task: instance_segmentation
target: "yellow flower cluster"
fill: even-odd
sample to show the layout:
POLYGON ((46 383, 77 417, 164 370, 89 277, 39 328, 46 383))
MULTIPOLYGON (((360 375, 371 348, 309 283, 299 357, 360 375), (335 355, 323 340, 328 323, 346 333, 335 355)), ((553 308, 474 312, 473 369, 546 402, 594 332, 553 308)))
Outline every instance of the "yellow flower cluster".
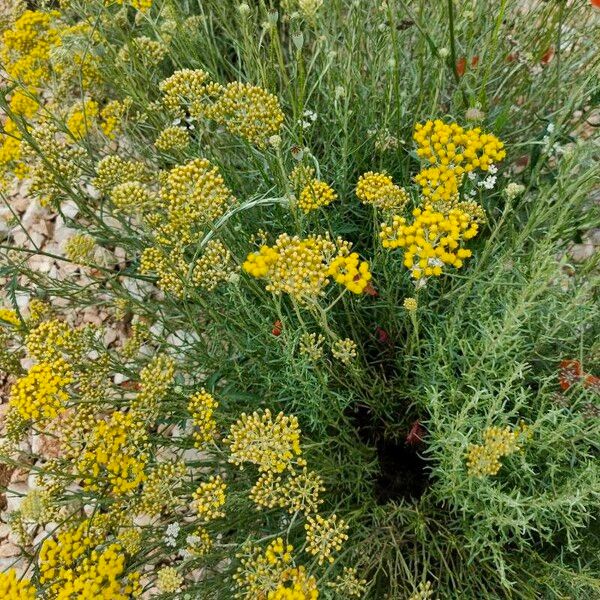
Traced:
POLYGON ((199 526, 191 536, 188 536, 187 540, 188 546, 186 550, 188 553, 194 556, 204 556, 210 551, 214 543, 206 529, 199 526))
POLYGON ((183 150, 190 144, 190 136, 186 128, 178 126, 170 126, 161 131, 154 144, 157 149, 164 152, 167 152, 171 150, 183 150))
POLYGON ((478 226, 469 215, 458 209, 452 209, 447 215, 427 209, 413 209, 414 222, 408 224, 406 218, 395 215, 390 226, 382 223, 380 237, 384 248, 405 248, 404 265, 411 270, 412 277, 416 279, 433 276, 441 276, 443 265, 450 265, 459 268, 463 266, 463 260, 471 255, 471 251, 461 247, 463 242, 474 237, 478 231, 478 226))
POLYGON ((284 116, 277 98, 260 87, 238 82, 234 82, 227 85, 212 107, 210 115, 215 121, 228 129, 232 134, 237 135, 260 147, 264 147, 270 137, 278 133, 284 121, 284 116))
POLYGON ((356 194, 360 201, 365 204, 370 204, 380 209, 389 211, 394 210, 401 211, 410 199, 405 189, 394 184, 392 179, 388 174, 369 171, 363 174, 359 179, 356 188, 356 194))
POLYGON ((214 412, 218 407, 218 403, 211 394, 202 389, 197 393, 189 398, 188 411, 191 414, 194 426, 193 438, 196 448, 202 448, 208 443, 214 440, 217 430, 216 423, 214 417, 214 412))
POLYGON ((513 430, 508 427, 503 428, 497 427, 488 427, 484 432, 482 445, 472 443, 469 447, 467 457, 467 466, 469 475, 473 476, 482 477, 488 475, 496 475, 502 466, 500 460, 503 457, 515 453, 521 449, 522 443, 526 441, 530 433, 529 429, 526 425, 522 424, 513 430))
POLYGON ((18 379, 12 387, 9 398, 9 405, 25 420, 53 420, 64 409, 69 397, 66 387, 73 382, 73 375, 67 362, 60 358, 52 362, 45 362, 32 366, 26 375, 18 379))
POLYGON ((358 598, 362 597, 365 592, 367 580, 363 579, 358 579, 357 568, 344 567, 342 574, 338 575, 334 581, 328 583, 328 586, 340 595, 340 597, 347 598, 355 597, 358 598))
POLYGON ((140 596, 139 573, 135 572, 125 575, 125 556, 120 545, 116 542, 101 547, 101 539, 95 539, 91 534, 89 521, 85 520, 75 529, 67 529, 58 533, 57 539, 47 538, 42 545, 39 558, 40 582, 48 588, 48 598, 55 600, 69 600, 75 597, 81 600, 129 600, 140 596))
POLYGON ((478 168, 486 172, 492 163, 501 161, 506 154, 501 141, 493 135, 483 133, 480 128, 465 129, 457 124, 447 124, 440 120, 430 121, 423 124, 416 124, 413 137, 417 145, 417 155, 432 165, 423 169, 414 179, 422 187, 422 193, 428 202, 447 201, 456 196, 463 175, 478 168))
POLYGON ((75 234, 68 239, 64 249, 66 258, 71 261, 78 264, 87 264, 94 261, 96 247, 96 243, 93 237, 85 234, 75 234))
POLYGON ((163 567, 158 571, 157 576, 156 585, 159 591, 163 593, 173 593, 180 592, 184 580, 181 574, 173 567, 163 567))
POLYGON ((136 489, 145 480, 146 476, 144 471, 148 458, 146 446, 146 433, 142 424, 136 420, 131 413, 114 412, 109 420, 101 420, 97 422, 87 438, 85 450, 76 465, 79 475, 83 478, 85 487, 95 491, 108 487, 109 492, 116 496, 126 495, 136 489))
POLYGON ((108 192, 117 185, 132 181, 139 182, 145 181, 148 177, 146 165, 140 161, 132 161, 123 159, 117 155, 111 154, 100 160, 96 166, 96 176, 92 182, 95 187, 104 192, 108 192))
POLYGON ((335 258, 331 261, 328 269, 328 273, 336 283, 343 285, 350 291, 356 294, 362 294, 367 286, 372 277, 369 268, 368 262, 364 261, 360 261, 358 253, 353 252, 346 256, 342 255, 335 258))
POLYGON ((207 291, 212 291, 222 282, 229 280, 235 269, 231 253, 220 240, 210 240, 206 245, 202 257, 197 260, 195 264, 192 276, 193 284, 207 291))
POLYGON ((93 100, 87 99, 77 103, 70 109, 69 114, 66 120, 66 125, 71 135, 75 140, 79 140, 83 138, 92 130, 99 112, 99 105, 93 100))
POLYGON ((191 277, 192 283, 209 291, 230 275, 229 252, 220 241, 212 241, 207 244, 205 254, 191 266, 186 255, 186 247, 204 233, 197 228, 205 226, 219 217, 235 200, 216 167, 205 159, 196 159, 172 169, 161 177, 162 183, 160 194, 166 213, 156 212, 148 215, 145 220, 148 226, 152 228, 156 244, 143 251, 140 263, 140 271, 145 274, 157 274, 161 289, 178 296, 183 296, 186 281, 191 277))
POLYGON ((160 464, 150 472, 144 483, 139 503, 136 507, 136 512, 148 515, 152 517, 157 516, 166 508, 171 512, 183 504, 182 499, 177 495, 176 491, 178 484, 186 474, 186 465, 182 462, 169 462, 160 464))
POLYGON ((312 179, 303 188, 298 199, 297 205, 304 213, 308 213, 321 207, 325 207, 333 202, 337 199, 337 195, 333 189, 326 183, 316 179, 312 179))
POLYGON ((7 323, 16 327, 21 326, 21 321, 17 313, 14 309, 0 308, 0 321, 7 323))
POLYGON ((330 563, 334 563, 333 552, 339 552, 343 544, 348 538, 347 531, 349 526, 342 519, 338 519, 335 514, 328 518, 325 518, 317 514, 315 517, 309 516, 305 525, 307 545, 306 551, 310 554, 317 557, 319 565, 327 560, 330 563))
POLYGON ((225 516, 225 512, 220 508, 225 504, 226 498, 226 484, 221 476, 211 476, 208 482, 202 482, 193 494, 193 501, 197 515, 205 522, 208 522, 225 516))
POLYGON ((35 114, 40 106, 39 103, 35 97, 33 91, 16 88, 12 93, 9 105, 11 110, 16 114, 30 120, 35 114))
POLYGON ((125 3, 130 5, 137 10, 142 11, 146 11, 150 9, 152 5, 152 0, 108 0, 109 3, 116 3, 122 5, 125 3))
POLYGON ((164 291, 179 297, 183 297, 185 290, 184 282, 186 281, 189 269, 189 265, 184 254, 183 244, 177 243, 171 248, 160 246, 152 246, 144 249, 140 258, 140 273, 145 274, 156 274, 158 286, 164 291))
POLYGON ((163 95, 162 103, 169 112, 181 118, 185 118, 187 113, 195 118, 208 117, 215 98, 222 92, 222 85, 210 81, 207 73, 202 70, 181 69, 177 71, 167 79, 163 80, 160 85, 160 90, 163 95))
MULTIPOLYGON (((4 134, 0 134, 0 174, 4 175, 22 156, 22 147, 21 134, 15 122, 8 118, 3 125, 4 134)), ((26 169, 21 169, 17 174, 17 167, 14 165, 14 171, 17 176, 21 178, 26 175, 26 169)))
POLYGON ((275 590, 269 592, 267 596, 267 600, 317 600, 319 593, 317 587, 317 582, 315 578, 307 573, 305 567, 301 566, 286 569, 281 574, 278 586, 275 590))
POLYGON ((41 323, 36 327, 30 330, 25 339, 25 345, 30 356, 40 361, 49 362, 55 361, 63 357, 69 359, 72 363, 78 361, 88 349, 87 338, 93 331, 91 326, 75 329, 71 328, 66 322, 56 319, 52 319, 41 323))
POLYGON ((85 91, 97 90, 101 86, 102 78, 100 70, 99 51, 102 41, 102 37, 97 28, 93 24, 84 20, 69 26, 61 26, 60 33, 60 48, 51 53, 51 65, 55 74, 56 96, 62 98, 69 95, 75 88, 79 93, 80 87, 85 91))
POLYGON ((137 527, 133 526, 129 526, 120 530, 117 536, 117 540, 127 554, 133 555, 139 552, 141 548, 142 534, 141 530, 137 527))
POLYGON ((304 467, 298 472, 294 469, 289 467, 285 477, 270 471, 262 473, 251 490, 249 497, 254 501, 258 508, 285 508, 291 514, 302 512, 308 514, 315 512, 323 501, 320 497, 320 493, 325 491, 322 478, 316 473, 304 467))
POLYGON ((31 129, 30 133, 34 143, 23 147, 23 158, 32 161, 30 172, 31 183, 29 189, 29 194, 40 199, 40 203, 44 206, 63 198, 65 186, 70 185, 79 185, 79 181, 83 173, 82 164, 87 155, 85 148, 75 145, 59 132, 56 126, 48 121, 44 121, 31 129))
POLYGON ((404 309, 408 311, 409 312, 415 312, 418 308, 418 303, 415 297, 409 297, 404 299, 403 304, 404 309))
POLYGON ((163 354, 157 354, 140 372, 140 391, 131 402, 132 411, 138 419, 143 420, 147 423, 153 423, 157 416, 159 411, 159 404, 167 392, 173 382, 175 371, 175 364, 173 359, 163 354))
POLYGON ((111 191, 110 198, 116 212, 122 213, 128 216, 139 214, 143 215, 156 208, 158 204, 158 200, 148 187, 138 181, 128 181, 114 186, 111 191))
POLYGON ((223 214, 224 210, 232 203, 234 199, 218 169, 205 159, 195 159, 183 165, 175 167, 168 172, 161 188, 161 196, 167 207, 168 217, 168 223, 162 234, 164 244, 171 244, 173 238, 181 239, 188 243, 192 241, 191 232, 194 225, 210 223, 223 214))
POLYGON ((278 538, 269 543, 264 552, 259 548, 251 545, 244 553, 238 554, 240 564, 233 578, 240 591, 233 597, 249 600, 260 598, 268 600, 317 600, 318 594, 316 579, 307 573, 304 567, 294 567, 292 558, 293 546, 285 543, 282 538, 278 538))
POLYGON ((18 580, 14 568, 7 571, 0 572, 0 597, 9 600, 35 600, 36 591, 28 579, 18 580))
POLYGON ((322 295, 331 275, 337 276, 336 280, 355 293, 362 293, 371 277, 367 262, 358 262, 358 255, 349 253, 350 243, 338 240, 339 250, 330 239, 322 236, 312 236, 302 239, 297 236, 292 237, 283 233, 278 238, 274 246, 261 245, 258 252, 249 254, 242 268, 253 277, 267 279, 268 283, 266 289, 274 294, 287 293, 302 302, 309 298, 322 295))
POLYGON ((117 56, 120 61, 125 64, 129 63, 140 64, 147 68, 154 68, 167 56, 168 48, 164 43, 152 39, 146 36, 141 36, 128 40, 127 44, 120 49, 117 56))
POLYGON ((349 338, 342 339, 337 339, 332 346, 332 355, 338 360, 345 364, 350 364, 357 355, 357 344, 349 338))
POLYGON ((4 31, 0 45, 0 60, 6 73, 13 79, 18 80, 28 86, 38 86, 48 77, 51 50, 60 43, 59 31, 52 22, 60 15, 57 11, 50 11, 46 12, 26 10, 16 21, 13 27, 4 31))
POLYGON ((127 102, 121 102, 117 100, 114 100, 107 103, 100 111, 101 120, 100 127, 103 133, 110 139, 115 139, 117 131, 119 130, 122 120, 129 105, 127 102))
POLYGON ((287 468, 295 457, 299 457, 302 452, 300 446, 300 431, 297 418, 293 416, 287 416, 280 412, 274 419, 269 409, 261 413, 255 412, 251 415, 243 413, 237 421, 232 425, 230 433, 224 441, 230 446, 230 462, 241 467, 246 462, 256 464, 260 472, 271 472, 281 473, 287 468))
POLYGON ((226 86, 210 81, 207 73, 201 70, 184 69, 174 73, 171 77, 161 82, 160 88, 163 95, 163 105, 173 114, 183 118, 188 114, 194 119, 207 118, 215 121, 234 135, 239 136, 260 147, 265 147, 269 138, 278 133, 283 123, 284 116, 277 98, 260 87, 234 81, 226 86))
MULTIPOLYGON (((12 25, 3 31, 0 41, 0 64, 9 79, 17 81, 22 87, 15 88, 11 94, 10 107, 16 114, 28 119, 32 118, 40 106, 35 97, 36 89, 47 79, 50 69, 50 53, 60 42, 59 31, 54 22, 59 15, 55 10, 48 12, 25 10, 12 25)), ((3 131, 0 135, 0 176, 10 170, 19 178, 24 178, 28 173, 27 165, 20 161, 22 154, 21 134, 17 125, 12 119, 7 118, 3 125, 3 131)))
POLYGON ((324 353, 323 350, 323 346, 325 339, 322 334, 310 333, 304 333, 299 340, 299 347, 300 353, 308 358, 312 361, 315 362, 322 358, 324 353))
POLYGON ((52 309, 50 304, 38 298, 33 298, 29 301, 28 308, 29 312, 28 325, 31 327, 35 327, 39 325, 42 320, 50 316, 52 309))

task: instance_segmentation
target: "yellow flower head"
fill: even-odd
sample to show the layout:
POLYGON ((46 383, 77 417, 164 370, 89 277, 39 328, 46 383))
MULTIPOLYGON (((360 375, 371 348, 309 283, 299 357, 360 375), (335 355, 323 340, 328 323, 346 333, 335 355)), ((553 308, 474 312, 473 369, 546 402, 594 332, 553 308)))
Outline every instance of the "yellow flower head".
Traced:
POLYGON ((365 261, 360 261, 358 254, 354 252, 346 256, 338 256, 329 264, 328 273, 337 283, 346 286, 347 289, 356 294, 362 294, 372 277, 370 272, 368 263, 365 261))
POLYGON ((333 189, 325 182, 314 179, 307 183, 302 190, 298 199, 298 207, 305 213, 307 213, 330 204, 337 199, 337 195, 333 189))
POLYGON ((79 140, 86 136, 93 128, 99 113, 99 108, 97 103, 91 99, 87 99, 74 105, 70 110, 66 123, 67 128, 75 140, 79 140))
POLYGON ((289 294, 301 302, 324 294, 324 289, 330 282, 329 277, 333 276, 335 280, 357 294, 362 293, 371 278, 367 262, 359 261, 357 253, 349 253, 351 245, 339 239, 334 244, 329 238, 321 236, 310 236, 304 239, 283 234, 278 237, 274 246, 262 245, 258 252, 249 254, 242 266, 245 271, 254 277, 267 279, 266 289, 276 294, 285 293, 289 294))
POLYGON ((225 512, 220 508, 225 504, 226 498, 225 492, 226 490, 226 485, 221 475, 210 477, 209 481, 201 483, 192 496, 196 512, 201 519, 206 522, 225 517, 225 512))
POLYGON ((513 430, 508 427, 503 428, 495 427, 488 427, 485 431, 483 437, 483 445, 473 444, 469 446, 467 458, 467 464, 469 475, 481 477, 488 475, 496 475, 502 466, 500 460, 503 457, 514 453, 520 450, 523 442, 527 441, 529 434, 529 429, 526 425, 522 424, 513 430))
POLYGON ((385 210, 401 210, 406 204, 409 198, 407 192, 402 188, 393 183, 392 178, 386 174, 369 171, 365 173, 359 178, 356 189, 356 194, 360 201, 366 204, 371 204, 376 207, 385 210))
POLYGON ((0 597, 9 600, 35 600, 36 591, 28 579, 19 580, 14 569, 7 570, 9 571, 0 572, 0 597))
POLYGON ((233 134, 239 136, 260 147, 265 147, 270 137, 279 133, 284 120, 284 116, 277 98, 262 88, 248 84, 234 82, 227 85, 210 110, 210 116, 220 124, 224 126, 233 134))
POLYGON ((413 137, 417 145, 417 155, 430 165, 422 169, 414 179, 422 188, 422 194, 429 202, 448 201, 456 195, 463 175, 476 169, 487 171, 491 165, 501 161, 506 155, 503 144, 495 135, 483 133, 480 128, 465 129, 455 123, 447 124, 440 120, 430 121, 423 124, 416 124, 413 137))
POLYGON ((283 472, 292 462, 295 457, 301 456, 300 439, 300 431, 297 418, 293 416, 287 416, 280 412, 274 419, 268 409, 261 413, 255 411, 251 416, 243 413, 236 423, 231 427, 230 434, 225 440, 230 449, 230 455, 229 462, 241 466, 246 462, 256 464, 260 472, 283 472))
POLYGON ((72 372, 64 359, 60 358, 52 362, 38 364, 31 367, 27 374, 16 381, 10 392, 9 403, 20 415, 23 419, 36 421, 41 420, 51 420, 57 417, 64 408, 69 397, 66 387, 73 382, 72 372))
POLYGON ((211 394, 202 389, 189 399, 188 410, 192 417, 195 429, 193 435, 196 447, 201 448, 214 439, 217 431, 216 423, 214 419, 214 412, 218 407, 218 403, 211 394))
POLYGON ((478 231, 478 226, 471 216, 459 209, 453 209, 447 214, 434 211, 428 208, 424 209, 413 209, 414 220, 410 224, 405 217, 394 216, 391 225, 385 224, 381 226, 380 237, 383 247, 391 249, 404 248, 404 264, 411 272, 412 277, 417 280, 433 276, 440 276, 445 265, 459 268, 463 266, 463 260, 471 256, 471 251, 462 247, 464 242, 474 237, 478 231))
POLYGON ((4 322, 17 327, 21 325, 21 321, 19 318, 18 313, 14 309, 0 308, 0 322, 4 322))
POLYGON ((332 553, 340 551, 344 542, 348 539, 347 531, 349 526, 342 519, 338 519, 336 515, 333 515, 329 518, 325 518, 320 515, 316 515, 315 517, 309 516, 305 525, 307 543, 307 547, 306 551, 313 556, 317 556, 319 564, 323 564, 326 560, 332 564, 334 560, 332 553))

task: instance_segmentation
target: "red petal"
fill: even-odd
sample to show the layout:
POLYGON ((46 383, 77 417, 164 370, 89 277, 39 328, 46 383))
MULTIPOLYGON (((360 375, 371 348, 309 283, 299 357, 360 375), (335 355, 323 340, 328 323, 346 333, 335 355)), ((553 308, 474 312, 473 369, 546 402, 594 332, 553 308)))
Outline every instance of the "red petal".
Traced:
POLYGON ((543 64, 547 64, 553 59, 554 53, 554 49, 553 47, 549 47, 543 55, 541 59, 541 63, 543 64))
POLYGON ((370 282, 368 282, 364 289, 364 293, 370 296, 375 297, 379 296, 379 294, 377 291, 370 282))
POLYGON ((456 63, 456 70, 457 74, 461 77, 464 75, 466 68, 466 59, 465 57, 461 57, 456 63))
POLYGON ((477 66, 479 62, 479 57, 480 56, 476 55, 472 57, 471 61, 471 65, 473 68, 477 67, 477 66))
POLYGON ((564 360, 560 362, 559 383, 561 388, 566 391, 581 377, 582 371, 580 362, 576 360, 564 360))

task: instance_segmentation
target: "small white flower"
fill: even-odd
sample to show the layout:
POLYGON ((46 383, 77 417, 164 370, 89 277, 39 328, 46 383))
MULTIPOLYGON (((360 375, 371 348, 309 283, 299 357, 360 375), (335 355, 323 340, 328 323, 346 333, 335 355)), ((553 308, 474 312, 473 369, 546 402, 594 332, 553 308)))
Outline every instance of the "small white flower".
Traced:
POLYGON ((488 190, 489 190, 493 189, 496 183, 497 176, 491 175, 486 178, 482 183, 484 188, 488 190))
POLYGON ((498 169, 496 165, 492 163, 492 164, 489 165, 488 172, 493 175, 495 175, 498 171, 498 169))
POLYGON ((555 125, 552 123, 548 123, 546 131, 550 134, 552 134, 553 133, 555 129, 555 125))
POLYGON ((441 48, 440 48, 438 52, 440 57, 445 58, 449 57, 450 51, 448 48, 443 47, 441 48))
POLYGON ((476 179, 476 175, 474 171, 472 171, 468 172, 468 175, 467 175, 470 180, 473 181, 476 179))
POLYGON ((175 547, 177 543, 177 537, 180 531, 180 525, 177 523, 172 523, 167 526, 165 533, 165 544, 171 547, 175 547))

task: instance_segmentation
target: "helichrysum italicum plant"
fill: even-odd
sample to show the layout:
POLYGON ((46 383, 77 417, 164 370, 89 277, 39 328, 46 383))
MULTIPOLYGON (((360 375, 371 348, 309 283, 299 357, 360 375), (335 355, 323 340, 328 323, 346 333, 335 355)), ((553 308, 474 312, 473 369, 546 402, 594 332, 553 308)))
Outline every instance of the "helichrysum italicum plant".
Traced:
POLYGON ((14 175, 29 180, 29 193, 76 233, 60 249, 40 248, 60 266, 63 258, 88 266, 81 280, 36 271, 17 235, 18 210, 1 245, 0 367, 10 372, 6 429, 0 452, 9 465, 35 464, 39 485, 9 520, 33 567, 20 584, 14 570, 0 575, 0 597, 133 598, 149 595, 294 600, 335 597, 358 598, 584 597, 596 593, 598 547, 589 518, 598 510, 594 384, 593 267, 559 263, 568 243, 584 237, 593 212, 586 194, 597 184, 590 141, 568 146, 594 100, 595 50, 587 3, 538 3, 525 18, 508 2, 499 17, 478 4, 428 11, 425 3, 330 3, 289 0, 275 12, 261 5, 135 1, 64 1, 58 10, 20 8, 0 34, 0 61, 9 83, 1 96, 0 174, 7 185, 14 175), (70 326, 87 319, 94 308, 127 338, 105 347, 105 328, 70 326), (580 360, 585 368, 556 402, 557 369, 566 360, 580 360), (27 449, 43 435, 57 441, 56 456, 42 461, 27 449), (44 540, 31 533, 34 524, 47 526, 44 540))

